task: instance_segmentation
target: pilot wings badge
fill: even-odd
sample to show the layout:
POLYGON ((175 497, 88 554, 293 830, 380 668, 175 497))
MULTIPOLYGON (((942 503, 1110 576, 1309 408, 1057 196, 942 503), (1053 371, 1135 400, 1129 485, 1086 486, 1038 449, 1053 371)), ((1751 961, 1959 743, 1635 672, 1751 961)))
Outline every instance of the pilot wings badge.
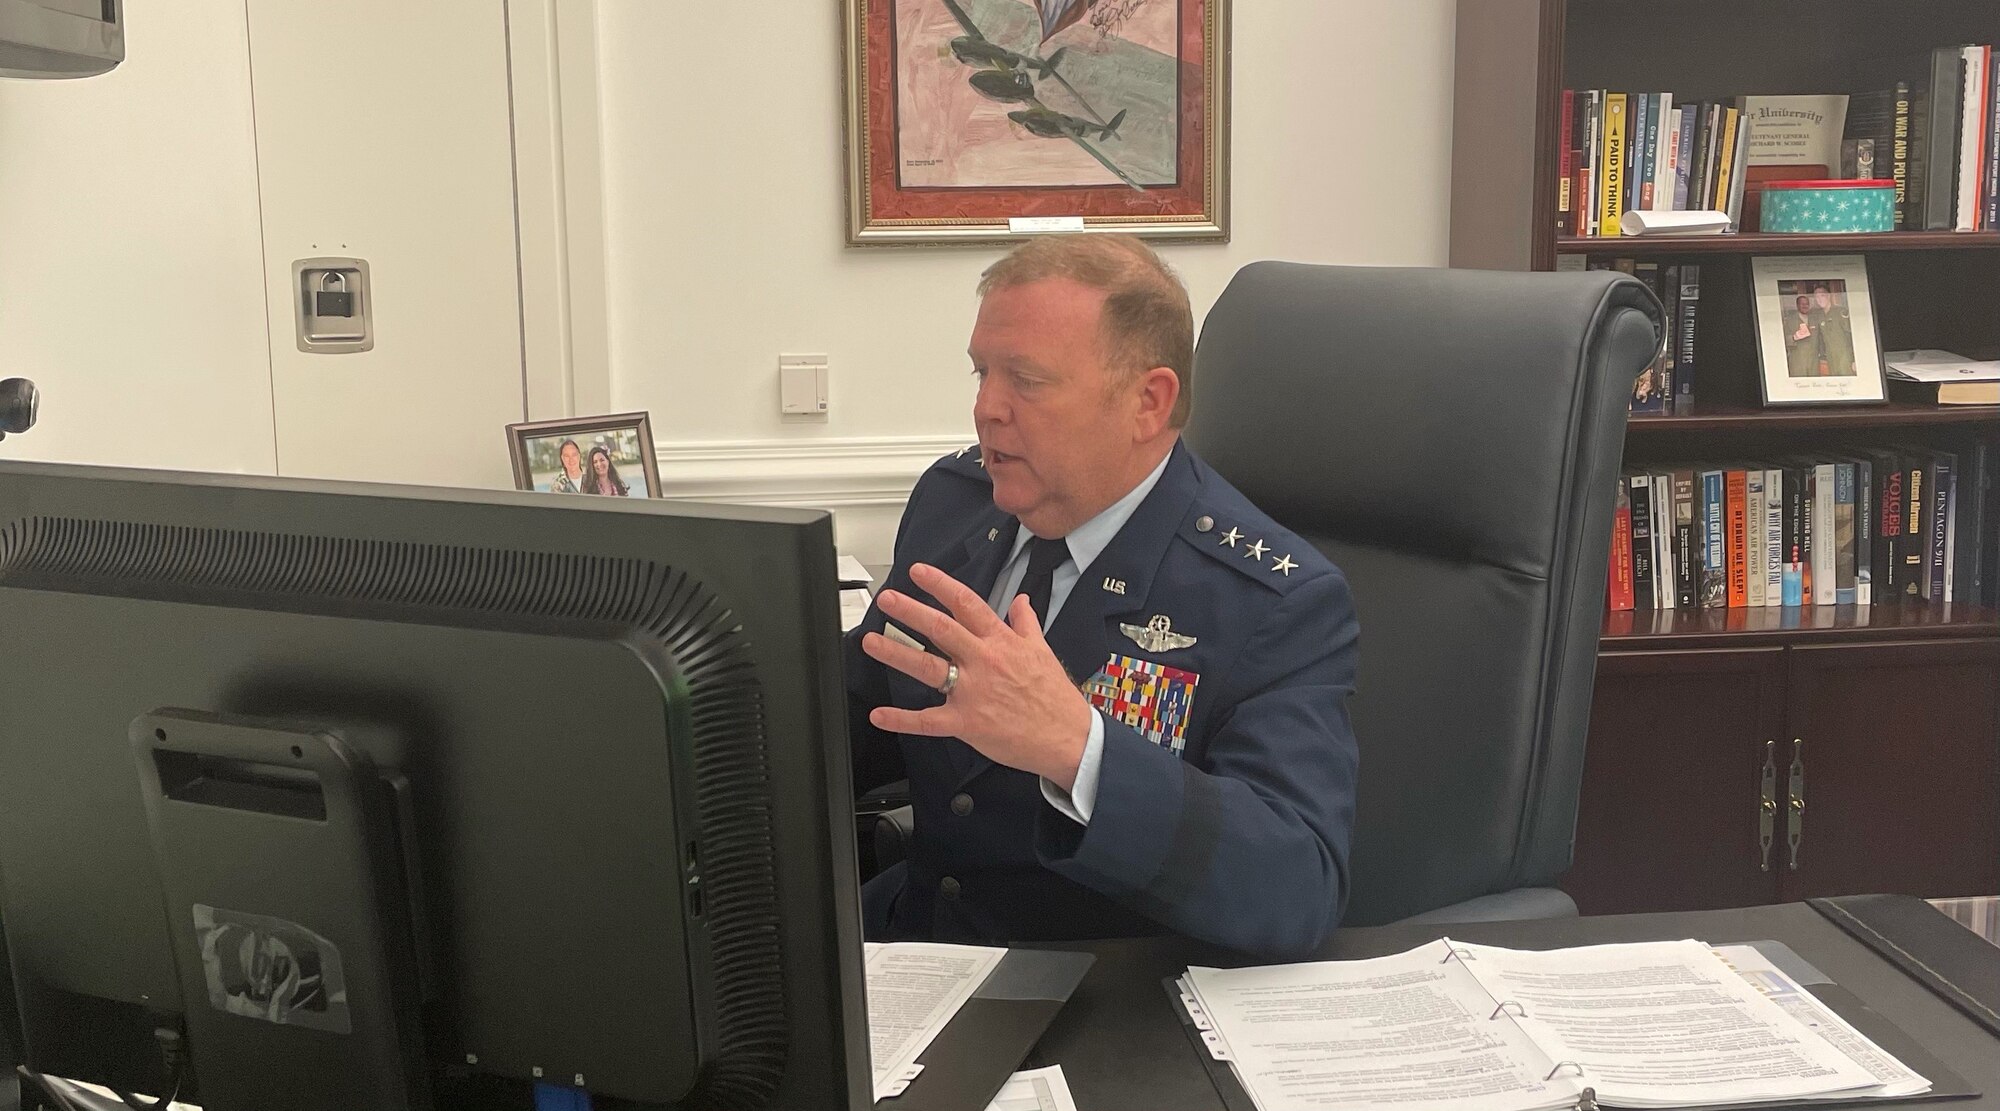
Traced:
POLYGON ((1171 631, 1171 620, 1163 615, 1155 615, 1143 626, 1121 623, 1120 630, 1141 649, 1151 653, 1158 653, 1194 646, 1198 638, 1171 631))

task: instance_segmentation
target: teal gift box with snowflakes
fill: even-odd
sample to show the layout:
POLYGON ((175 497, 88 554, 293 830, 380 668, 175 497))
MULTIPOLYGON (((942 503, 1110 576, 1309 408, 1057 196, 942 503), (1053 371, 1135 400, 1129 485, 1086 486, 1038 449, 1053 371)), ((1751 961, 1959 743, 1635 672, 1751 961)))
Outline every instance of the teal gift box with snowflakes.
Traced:
POLYGON ((1895 203, 1895 182, 1887 179, 1771 181, 1763 186, 1760 213, 1760 230, 1764 232, 1799 233, 1839 233, 1886 232, 1894 229, 1895 203))

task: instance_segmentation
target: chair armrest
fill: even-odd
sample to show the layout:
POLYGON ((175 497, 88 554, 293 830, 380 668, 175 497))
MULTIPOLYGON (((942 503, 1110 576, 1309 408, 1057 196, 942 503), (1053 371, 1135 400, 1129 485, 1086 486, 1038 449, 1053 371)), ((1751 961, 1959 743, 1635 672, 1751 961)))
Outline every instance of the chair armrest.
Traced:
MULTIPOLYGON (((879 839, 876 829, 878 822, 885 813, 901 809, 907 811, 911 799, 908 780, 898 780, 868 791, 857 799, 855 807, 855 835, 860 879, 864 882, 902 859, 902 849, 891 859, 878 859, 875 852, 879 839)), ((906 816, 902 823, 904 830, 910 826, 911 819, 906 816)))
POLYGON ((878 814, 874 829, 875 865, 879 873, 907 859, 914 832, 914 812, 912 807, 905 806, 878 814))

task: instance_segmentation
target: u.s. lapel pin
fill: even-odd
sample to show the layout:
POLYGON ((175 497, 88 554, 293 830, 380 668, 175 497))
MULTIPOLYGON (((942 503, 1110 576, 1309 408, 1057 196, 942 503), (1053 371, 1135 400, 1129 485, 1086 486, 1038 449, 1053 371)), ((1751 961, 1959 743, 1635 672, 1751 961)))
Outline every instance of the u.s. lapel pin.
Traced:
POLYGON ((1158 653, 1190 647, 1197 643, 1197 637, 1172 632, 1170 619, 1164 615, 1155 615, 1143 626, 1120 623, 1121 632, 1146 652, 1158 653))

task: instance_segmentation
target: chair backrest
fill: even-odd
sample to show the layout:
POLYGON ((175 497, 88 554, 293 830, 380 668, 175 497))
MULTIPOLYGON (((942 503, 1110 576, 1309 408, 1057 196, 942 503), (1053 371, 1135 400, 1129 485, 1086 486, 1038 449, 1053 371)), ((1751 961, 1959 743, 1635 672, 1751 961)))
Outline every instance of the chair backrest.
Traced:
POLYGON ((1657 351, 1661 308, 1642 283, 1612 273, 1540 274, 1257 263, 1241 269, 1205 320, 1196 362, 1189 444, 1264 511, 1318 547, 1348 575, 1360 614, 1360 677, 1352 708, 1361 757, 1348 925, 1378 924, 1496 891, 1548 884, 1569 866, 1628 402, 1637 375, 1657 351))

